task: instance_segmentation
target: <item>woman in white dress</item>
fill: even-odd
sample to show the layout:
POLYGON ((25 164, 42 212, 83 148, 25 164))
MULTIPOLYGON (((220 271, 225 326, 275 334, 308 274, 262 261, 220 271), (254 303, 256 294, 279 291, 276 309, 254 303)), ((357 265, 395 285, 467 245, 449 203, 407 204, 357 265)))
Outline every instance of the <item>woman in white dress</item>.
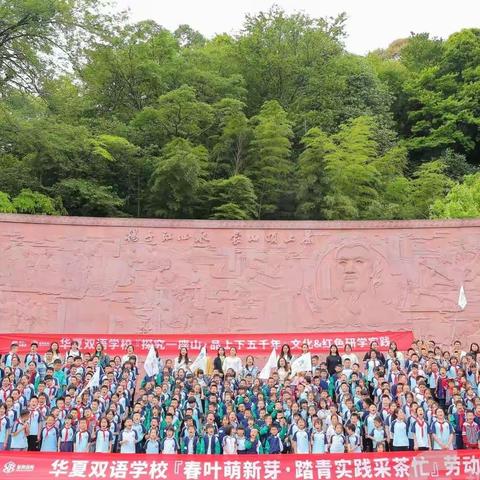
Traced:
POLYGON ((174 369, 175 372, 181 369, 186 370, 188 370, 188 366, 190 362, 188 355, 188 351, 186 347, 182 347, 179 352, 179 354, 177 358, 175 358, 174 369))
POLYGON ((231 347, 230 350, 229 356, 226 357, 224 361, 224 372, 228 371, 228 369, 232 369, 235 373, 237 378, 241 374, 243 367, 241 359, 237 356, 237 351, 235 347, 231 347))

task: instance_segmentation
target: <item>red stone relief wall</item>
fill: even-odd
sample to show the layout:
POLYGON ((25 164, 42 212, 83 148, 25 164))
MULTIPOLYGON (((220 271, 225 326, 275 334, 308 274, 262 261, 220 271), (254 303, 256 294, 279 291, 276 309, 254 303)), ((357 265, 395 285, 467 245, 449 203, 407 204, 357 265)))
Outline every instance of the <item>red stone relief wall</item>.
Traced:
POLYGON ((480 221, 412 222, 239 222, 64 218, 0 215, 0 332, 164 333, 199 332, 264 332, 413 329, 417 336, 431 336, 445 342, 458 337, 467 342, 480 339, 480 221), (468 302, 464 312, 457 305, 459 288, 463 282, 468 302))

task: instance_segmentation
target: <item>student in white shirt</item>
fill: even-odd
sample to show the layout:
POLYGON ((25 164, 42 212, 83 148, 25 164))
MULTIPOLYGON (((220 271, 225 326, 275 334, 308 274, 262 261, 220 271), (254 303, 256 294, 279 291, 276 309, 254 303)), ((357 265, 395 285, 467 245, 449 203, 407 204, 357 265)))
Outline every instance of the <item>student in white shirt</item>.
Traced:
POLYGON ((91 437, 89 431, 88 433, 88 428, 87 421, 84 417, 79 420, 79 431, 75 435, 74 451, 77 452, 88 453, 90 450, 91 437))
POLYGON ((414 450, 430 450, 431 447, 430 442, 429 428, 425 419, 425 413, 423 409, 419 407, 416 412, 417 416, 415 422, 414 420, 411 426, 411 432, 413 437, 414 445, 414 450))
POLYGON ((235 372, 237 377, 239 377, 241 373, 243 368, 242 361, 238 356, 237 358, 237 352, 235 347, 231 347, 229 356, 225 358, 223 366, 223 371, 226 372, 231 368, 235 372))
POLYGON ((335 428, 335 433, 331 436, 329 444, 329 453, 345 453, 345 437, 343 433, 343 428, 341 424, 337 424, 335 428))
POLYGON ((148 438, 145 443, 145 453, 148 454, 158 454, 160 451, 160 442, 158 438, 157 430, 153 427, 148 434, 148 438))
POLYGON ((133 420, 129 417, 125 422, 125 428, 120 433, 119 437, 120 453, 136 453, 136 448, 137 434, 135 430, 133 430, 133 420))
POLYGON ((178 451, 178 445, 177 441, 174 436, 175 431, 173 427, 168 427, 166 430, 166 436, 163 441, 162 444, 161 449, 161 453, 166 454, 176 454, 178 451))
POLYGON ((305 422, 303 418, 299 418, 297 424, 298 428, 292 437, 292 446, 295 454, 306 454, 310 453, 310 440, 309 435, 307 431, 305 422))
POLYGON ((237 454, 237 448, 236 429, 230 425, 226 426, 225 435, 222 441, 223 454, 237 454))
POLYGON ((110 424, 107 418, 102 418, 100 422, 100 428, 96 431, 95 452, 98 453, 110 453, 112 450, 113 435, 110 429, 110 424))

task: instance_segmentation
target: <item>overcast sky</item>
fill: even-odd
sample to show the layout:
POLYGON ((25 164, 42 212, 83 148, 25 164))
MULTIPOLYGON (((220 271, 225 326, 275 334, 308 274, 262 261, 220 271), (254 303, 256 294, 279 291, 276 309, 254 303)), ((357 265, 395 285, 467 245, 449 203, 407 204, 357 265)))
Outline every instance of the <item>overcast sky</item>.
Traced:
POLYGON ((188 24, 208 37, 224 32, 235 33, 241 28, 245 14, 268 10, 274 2, 289 12, 301 10, 314 17, 334 16, 343 11, 348 15, 346 47, 350 51, 361 54, 377 48, 386 47, 393 40, 408 36, 411 31, 418 33, 426 31, 435 36, 445 37, 461 28, 480 27, 480 2, 476 0, 404 0, 399 2, 390 0, 279 0, 275 2, 271 0, 116 0, 119 9, 130 8, 132 20, 152 19, 172 31, 180 24, 188 24))

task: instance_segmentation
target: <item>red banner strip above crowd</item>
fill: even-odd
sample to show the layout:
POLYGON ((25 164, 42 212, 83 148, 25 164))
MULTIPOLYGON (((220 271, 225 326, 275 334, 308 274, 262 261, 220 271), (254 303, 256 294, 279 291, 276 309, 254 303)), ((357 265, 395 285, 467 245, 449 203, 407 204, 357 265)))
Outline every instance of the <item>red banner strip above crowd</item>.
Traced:
POLYGON ((388 331, 384 332, 357 332, 291 333, 279 334, 275 333, 257 334, 193 334, 181 335, 175 334, 155 335, 67 334, 0 334, 0 352, 5 353, 9 350, 12 343, 18 343, 18 354, 24 354, 29 351, 31 342, 39 342, 39 353, 44 353, 52 342, 58 342, 61 353, 70 350, 73 341, 78 341, 80 350, 94 352, 96 342, 102 343, 109 355, 124 354, 127 346, 132 345, 138 355, 145 355, 152 344, 158 349, 160 355, 177 355, 180 348, 185 347, 193 352, 198 351, 206 344, 209 353, 215 352, 221 346, 227 348, 236 347, 238 355, 268 355, 272 348, 280 349, 283 344, 289 344, 293 354, 299 353, 303 343, 307 343, 313 353, 327 353, 331 345, 336 344, 341 352, 346 344, 350 345, 354 351, 365 351, 369 350, 371 342, 377 342, 381 350, 387 350, 392 341, 396 343, 399 350, 404 351, 408 349, 413 341, 413 333, 409 331, 388 331))
POLYGON ((244 455, 240 456, 204 455, 190 455, 95 454, 39 453, 10 451, 0 453, 0 478, 16 480, 42 480, 68 478, 120 479, 158 480, 175 478, 179 480, 286 480, 372 479, 402 479, 419 480, 434 479, 471 480, 480 478, 480 455, 478 450, 464 450, 462 451, 434 451, 361 454, 301 455, 244 455))

